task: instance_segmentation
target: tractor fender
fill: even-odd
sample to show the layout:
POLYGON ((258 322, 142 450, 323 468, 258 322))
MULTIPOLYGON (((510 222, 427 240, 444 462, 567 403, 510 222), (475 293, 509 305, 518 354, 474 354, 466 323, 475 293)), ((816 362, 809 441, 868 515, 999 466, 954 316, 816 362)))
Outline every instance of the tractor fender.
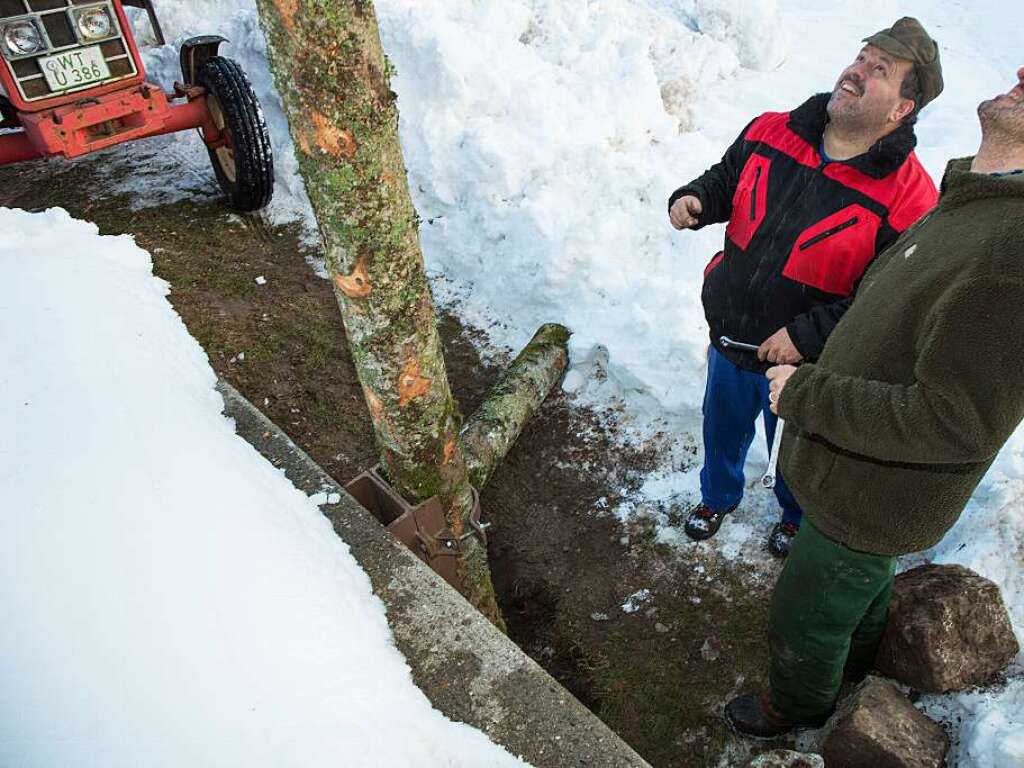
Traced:
POLYGON ((203 64, 211 58, 218 55, 219 48, 222 43, 228 42, 227 38, 217 35, 204 35, 190 38, 183 43, 180 50, 180 59, 183 77, 186 85, 192 85, 196 83, 196 75, 203 64))

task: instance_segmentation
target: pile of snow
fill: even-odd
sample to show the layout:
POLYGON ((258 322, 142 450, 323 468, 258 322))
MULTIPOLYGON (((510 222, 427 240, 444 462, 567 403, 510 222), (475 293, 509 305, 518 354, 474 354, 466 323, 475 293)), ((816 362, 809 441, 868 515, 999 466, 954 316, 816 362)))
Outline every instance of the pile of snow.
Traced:
MULTIPOLYGON (((680 130, 694 128, 696 99, 707 84, 738 76, 742 58, 730 42, 761 21, 763 38, 784 33, 768 2, 748 20, 738 4, 610 1, 598 4, 548 0, 471 4, 386 0, 377 6, 385 48, 399 71, 392 84, 399 96, 402 138, 415 204, 425 223, 420 232, 428 265, 453 280, 463 316, 493 331, 495 342, 518 349, 540 323, 555 320, 573 328, 572 352, 578 364, 587 361, 598 344, 608 353, 611 374, 620 387, 649 391, 668 409, 697 404, 706 344, 706 329, 699 300, 701 269, 722 235, 713 231, 693 235, 683 249, 666 221, 665 202, 671 189, 694 174, 721 149, 696 132, 690 141, 680 140, 680 130), (492 327, 495 316, 504 319, 504 328, 492 327), (698 32, 705 21, 714 33, 698 32)), ((770 67, 775 62, 769 52, 751 44, 742 55, 770 67)))
POLYGON ((404 660, 392 644, 382 605, 371 593, 369 580, 315 505, 237 435, 224 415, 209 362, 166 299, 167 285, 152 275, 150 257, 128 237, 100 237, 95 227, 55 209, 37 215, 0 208, 0 343, 5 359, 0 374, 0 499, 0 764, 7 766, 416 766, 524 766, 474 729, 446 720, 414 685, 404 660))
POLYGON ((925 697, 925 711, 931 716, 947 723, 954 728, 954 739, 947 760, 950 766, 976 766, 980 768, 1020 768, 1024 763, 1024 677, 1012 680, 1002 691, 974 691, 954 697, 925 697), (956 724, 961 722, 963 726, 956 732, 956 724))

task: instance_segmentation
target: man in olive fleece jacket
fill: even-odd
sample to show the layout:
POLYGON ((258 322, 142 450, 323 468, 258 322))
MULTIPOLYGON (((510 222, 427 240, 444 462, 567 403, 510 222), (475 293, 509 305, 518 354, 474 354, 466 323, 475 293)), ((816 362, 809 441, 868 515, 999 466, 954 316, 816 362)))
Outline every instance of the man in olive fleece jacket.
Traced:
POLYGON ((774 737, 795 727, 820 724, 832 710, 843 676, 861 678, 870 668, 884 627, 897 556, 936 544, 956 520, 999 450, 1024 417, 1024 358, 1021 353, 1024 302, 1024 70, 1019 69, 1015 88, 978 106, 983 138, 976 157, 949 162, 937 207, 907 231, 877 259, 865 275, 851 308, 837 325, 816 364, 770 368, 772 406, 787 423, 779 462, 810 524, 801 528, 774 592, 770 617, 771 697, 739 696, 726 706, 726 717, 736 730, 749 736, 774 737))

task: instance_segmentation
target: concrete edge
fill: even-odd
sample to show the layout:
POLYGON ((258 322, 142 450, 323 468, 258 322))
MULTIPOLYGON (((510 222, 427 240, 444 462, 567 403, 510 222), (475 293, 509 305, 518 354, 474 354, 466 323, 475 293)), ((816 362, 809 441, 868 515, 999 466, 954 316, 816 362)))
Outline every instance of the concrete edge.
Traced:
POLYGON ((383 601, 396 645, 408 662, 415 681, 437 709, 451 719, 478 727, 494 741, 538 768, 577 766, 616 768, 649 766, 643 759, 544 670, 470 606, 468 602, 388 533, 376 520, 250 402, 222 379, 216 385, 225 402, 225 414, 235 420, 236 432, 284 473, 298 488, 309 495, 324 493, 327 500, 341 499, 320 507, 370 578, 375 593, 383 601))

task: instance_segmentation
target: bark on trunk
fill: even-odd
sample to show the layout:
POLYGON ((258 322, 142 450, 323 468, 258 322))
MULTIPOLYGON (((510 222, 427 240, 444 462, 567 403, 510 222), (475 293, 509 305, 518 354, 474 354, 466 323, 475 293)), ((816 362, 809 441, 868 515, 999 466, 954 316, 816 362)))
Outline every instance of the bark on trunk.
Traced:
MULTIPOLYGON (((396 97, 389 87, 389 65, 383 53, 372 3, 367 0, 256 0, 269 43, 271 67, 286 110, 300 168, 319 225, 351 353, 365 395, 386 473, 396 489, 412 503, 437 494, 447 511, 448 525, 457 537, 467 532, 473 493, 459 436, 460 416, 447 380, 435 313, 418 239, 417 218, 411 202, 399 141, 396 97)), ((466 557, 459 561, 464 595, 496 624, 503 627, 491 582, 485 549, 475 537, 468 537, 466 557)))
POLYGON ((496 466, 504 459, 521 432, 525 424, 563 374, 568 361, 566 345, 570 335, 569 329, 557 324, 546 324, 538 330, 531 341, 518 355, 491 390, 476 412, 468 419, 461 435, 472 484, 477 488, 483 488, 496 466))

